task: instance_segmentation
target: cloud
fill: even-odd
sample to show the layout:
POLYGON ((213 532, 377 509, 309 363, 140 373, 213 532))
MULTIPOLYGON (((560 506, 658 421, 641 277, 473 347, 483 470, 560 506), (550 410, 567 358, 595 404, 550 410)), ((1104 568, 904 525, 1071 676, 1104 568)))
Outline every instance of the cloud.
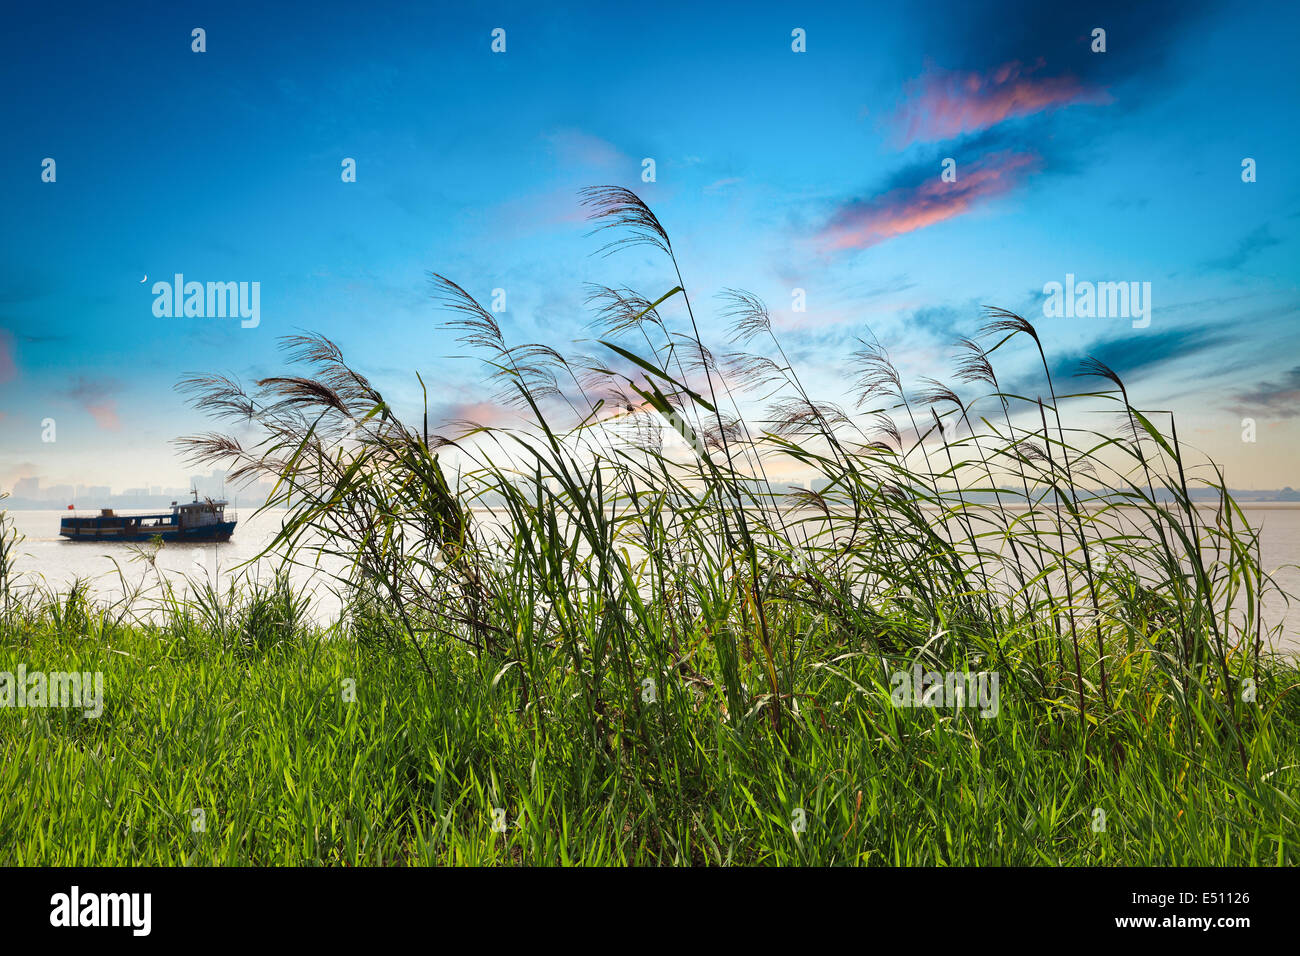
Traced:
POLYGON ((1300 416, 1300 366, 1295 366, 1285 372, 1279 381, 1263 381, 1255 388, 1238 392, 1233 398, 1233 402, 1229 407, 1232 411, 1245 415, 1265 414, 1277 418, 1288 418, 1300 416))
MULTIPOLYGON (((544 137, 562 166, 567 169, 574 167, 605 169, 628 168, 632 161, 619 149, 611 143, 597 136, 576 129, 560 129, 544 137)), ((639 162, 634 165, 639 170, 639 162)))
POLYGON ((908 328, 923 331, 937 337, 954 338, 963 325, 971 325, 973 315, 977 314, 974 309, 960 310, 950 306, 942 305, 940 306, 928 306, 914 310, 904 322, 908 328))
MULTIPOLYGON (((1159 367, 1176 361, 1185 363, 1201 353, 1234 344, 1229 330, 1207 325, 1200 325, 1154 331, 1150 328, 1140 334, 1124 335, 1056 356, 1049 354, 1049 366, 1059 393, 1111 386, 1096 378, 1078 377, 1081 363, 1087 358, 1096 358, 1114 370, 1131 390, 1139 383, 1141 374, 1154 372, 1159 367)), ((1007 392, 1031 397, 1047 391, 1040 364, 1036 365, 1037 357, 1024 370, 1009 376, 1000 376, 1002 387, 1007 392)), ((1045 342, 1054 339, 1053 320, 1030 317, 1045 342)))
POLYGON ((561 128, 540 135, 539 140, 554 162, 554 176, 549 185, 503 199, 495 205, 489 214, 480 219, 485 229, 492 230, 505 222, 516 237, 539 231, 550 231, 553 227, 587 223, 590 210, 582 205, 579 192, 596 181, 633 186, 640 182, 641 160, 632 158, 607 140, 577 129, 561 128))
POLYGON ((85 405, 85 409, 92 417, 98 426, 102 429, 112 431, 117 431, 121 429, 121 423, 117 412, 115 400, 107 400, 103 402, 85 405))
POLYGON ((872 299, 896 294, 916 288, 919 284, 906 273, 899 273, 883 281, 875 278, 858 279, 845 285, 839 290, 841 295, 860 301, 872 299))
POLYGON ((951 138, 987 129, 1007 120, 1047 112, 1074 104, 1102 104, 1111 102, 1111 96, 1103 89, 1088 87, 1071 75, 1038 75, 1044 65, 1041 59, 1028 68, 1017 61, 1008 62, 986 72, 930 70, 907 85, 911 99, 900 107, 896 116, 902 144, 951 138))
POLYGON ((25 478, 39 477, 40 473, 36 465, 31 462, 22 462, 4 470, 0 470, 0 490, 9 489, 11 494, 16 482, 25 478))
POLYGON ((1180 40, 1202 26, 1205 15, 1216 12, 1216 6, 1203 0, 1094 0, 1083 13, 1075 5, 1046 3, 1041 0, 972 0, 945 6, 942 16, 917 17, 904 20, 905 42, 926 50, 935 61, 955 70, 988 73, 1002 64, 1046 62, 1044 73, 1076 77, 1086 86, 1096 88, 1141 79, 1125 90, 1125 98, 1137 95, 1159 97, 1165 86, 1153 80, 1172 66, 1170 54, 1180 40), (1092 53, 1092 31, 1096 26, 1107 29, 1107 52, 1092 53))
POLYGON ((1202 262, 1200 268, 1207 270, 1236 270, 1264 249, 1280 244, 1281 240, 1272 235, 1270 227, 1266 224, 1257 228, 1238 242, 1232 251, 1222 256, 1209 259, 1202 262))
MULTIPOLYGON (((1052 372, 1054 377, 1075 376, 1083 359, 1093 357, 1106 364, 1127 381, 1129 377, 1175 360, 1185 360, 1194 355, 1229 343, 1231 337, 1226 329, 1207 326, 1194 326, 1126 336, 1098 343, 1086 349, 1066 355, 1056 362, 1052 372)), ((1045 321, 1038 323, 1039 333, 1045 332, 1045 321)))
POLYGON ((743 177, 730 176, 718 179, 703 187, 703 191, 707 193, 716 192, 741 183, 744 181, 743 177))
POLYGON ((76 402, 90 415, 102 430, 117 431, 121 429, 121 423, 117 411, 116 400, 111 396, 121 388, 117 383, 109 380, 99 381, 82 377, 70 388, 65 391, 66 396, 76 402))
POLYGON ((518 422, 520 417, 518 412, 511 408, 491 401, 460 401, 444 404, 432 418, 446 425, 471 422, 477 425, 496 427, 518 422))
POLYGON ((854 199, 841 204, 820 232, 820 240, 828 250, 863 249, 903 234, 921 229, 966 213, 1009 192, 1042 167, 1042 159, 1037 153, 1001 150, 959 167, 957 182, 941 182, 938 164, 912 168, 912 182, 895 186, 869 199, 854 199))

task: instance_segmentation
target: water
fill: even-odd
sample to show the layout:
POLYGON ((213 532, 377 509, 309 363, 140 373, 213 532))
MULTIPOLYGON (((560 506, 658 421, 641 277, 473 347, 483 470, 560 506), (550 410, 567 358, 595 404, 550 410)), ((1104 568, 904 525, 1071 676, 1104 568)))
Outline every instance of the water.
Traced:
MULTIPOLYGON (((1289 594, 1300 596, 1300 538, 1300 503, 1283 502, 1250 504, 1242 507, 1252 526, 1260 530, 1260 560, 1266 572, 1272 573, 1280 588, 1289 594)), ((1277 649, 1293 655, 1300 655, 1300 606, 1288 607, 1276 594, 1270 594, 1264 602, 1264 617, 1266 622, 1284 624, 1283 638, 1277 649)))
MULTIPOLYGON (((123 577, 130 588, 150 579, 157 573, 138 557, 131 545, 111 542, 72 542, 58 537, 59 521, 66 511, 9 511, 9 518, 24 538, 17 550, 16 571, 29 580, 62 589, 77 579, 90 580, 96 597, 111 600, 123 594, 123 577)), ((277 563, 264 559, 245 572, 237 568, 255 557, 268 545, 283 522, 285 511, 270 511, 242 516, 232 540, 221 544, 166 544, 156 557, 156 568, 180 586, 184 578, 228 582, 234 573, 252 573, 265 581, 277 563)), ((1252 524, 1261 530, 1261 561, 1285 591, 1300 595, 1300 503, 1252 503, 1243 507, 1252 524)), ((324 623, 337 617, 341 602, 330 588, 338 588, 325 572, 307 568, 290 568, 291 579, 298 588, 312 593, 314 615, 324 623)), ((1270 595, 1265 605, 1265 622, 1284 624, 1284 639, 1277 649, 1300 655, 1300 608, 1288 609, 1276 595, 1270 595)), ((341 563, 325 564, 325 570, 341 571, 341 563)))
MULTIPOLYGON (((181 591, 189 582, 218 582, 223 590, 236 575, 251 574, 262 580, 269 579, 281 562, 273 558, 260 560, 248 568, 242 566, 256 558, 266 548, 282 525, 286 512, 274 510, 255 515, 250 511, 241 512, 233 538, 226 543, 166 543, 157 553, 153 568, 138 556, 142 545, 112 542, 73 542, 58 536, 59 521, 67 511, 17 510, 7 513, 15 528, 25 539, 18 545, 14 571, 27 582, 63 590, 77 579, 89 581, 95 598, 110 601, 122 597, 125 589, 155 582, 159 571, 181 591)), ((337 617, 341 602, 329 589, 338 585, 322 572, 291 566, 290 578, 298 588, 312 593, 315 617, 325 623, 337 617)), ((341 562, 335 562, 332 570, 341 570, 341 562)))

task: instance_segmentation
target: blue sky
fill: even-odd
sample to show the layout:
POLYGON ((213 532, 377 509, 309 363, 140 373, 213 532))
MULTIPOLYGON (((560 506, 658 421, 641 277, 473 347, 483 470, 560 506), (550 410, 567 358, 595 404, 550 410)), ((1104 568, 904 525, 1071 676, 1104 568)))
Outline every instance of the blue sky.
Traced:
MULTIPOLYGON (((740 286, 766 299, 787 351, 820 398, 844 396, 844 362, 859 336, 875 334, 910 376, 946 377, 954 338, 976 332, 984 303, 1022 311, 1064 368, 1091 351, 1123 373, 1137 402, 1178 412, 1181 437, 1224 463, 1230 484, 1244 488, 1300 486, 1295 447, 1300 435, 1300 179, 1296 178, 1299 10, 1286 4, 1101 3, 1073 13, 1045 3, 957 4, 731 5, 416 5, 387 11, 330 3, 278 12, 230 3, 15 11, 0 42, 5 226, 0 264, 0 490, 29 475, 49 484, 175 485, 189 473, 167 441, 205 426, 172 390, 186 372, 218 371, 249 379, 278 371, 277 337, 304 329, 325 332, 409 416, 418 413, 417 369, 433 385, 432 416, 494 415, 480 366, 464 357, 429 298, 428 269, 447 274, 485 302, 504 287, 508 338, 564 346, 585 334, 584 282, 634 286, 654 299, 676 281, 644 247, 600 259, 576 201, 579 187, 610 183, 636 189, 669 230, 709 341, 726 340, 712 293, 740 286), (1151 324, 1142 329, 1121 318, 1044 318, 1044 284, 1079 280, 1151 282, 1151 324), (179 272, 189 280, 260 282, 260 320, 154 316, 152 285, 179 272), (343 158, 356 159, 356 183, 340 181, 343 158), (1257 442, 1240 440, 1245 416, 1257 420, 1257 442), (491 52, 491 30, 506 29, 506 52, 491 52), (1091 52, 1093 28, 1106 29, 1106 53, 1091 52), (1257 161, 1257 182, 1242 182, 1243 158, 1257 161), (940 180, 943 159, 956 160, 956 183, 940 180), (194 27, 206 30, 206 53, 191 51, 194 27), (42 442, 43 419, 57 421, 57 441, 42 442), (656 182, 641 181, 643 158, 655 159, 656 182), (806 30, 806 53, 791 50, 793 29, 806 30), (44 158, 56 160, 56 182, 41 181, 44 158), (805 290, 807 311, 793 312, 793 289, 805 290)), ((1003 376, 1016 380, 1027 357, 1008 356, 1003 376)))

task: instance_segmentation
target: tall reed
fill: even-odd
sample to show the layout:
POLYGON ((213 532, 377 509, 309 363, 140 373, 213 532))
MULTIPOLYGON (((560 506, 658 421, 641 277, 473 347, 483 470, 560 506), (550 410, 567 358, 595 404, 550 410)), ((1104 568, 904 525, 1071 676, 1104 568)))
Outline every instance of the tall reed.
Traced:
POLYGON ((577 679, 582 710, 569 718, 601 747, 629 733, 652 753, 667 745, 702 688, 717 688, 728 721, 748 727, 761 717, 786 747, 800 744, 785 716, 799 711, 812 668, 865 653, 886 672, 918 661, 962 669, 990 659, 1012 691, 1046 711, 1072 713, 1084 737, 1103 736, 1116 707, 1132 705, 1133 687, 1115 687, 1116 671, 1131 672, 1134 654, 1153 659, 1184 694, 1207 695, 1244 765, 1242 685, 1274 638, 1257 610, 1274 583, 1258 564, 1257 535, 1213 468, 1191 469, 1186 448, 1152 424, 1158 414, 1134 406, 1119 375, 1093 359, 1078 370, 1104 387, 1062 394, 1038 329, 1018 314, 990 308, 980 338, 959 341, 954 385, 930 379, 911 391, 879 341, 863 341, 852 411, 812 398, 795 372, 760 299, 737 289, 721 293, 731 341, 760 351, 717 354, 707 344, 665 227, 632 191, 603 186, 583 193, 607 254, 629 245, 649 246, 664 259, 668 290, 656 296, 602 286, 591 291, 602 354, 565 353, 551 344, 510 342, 491 312, 456 282, 435 273, 433 288, 459 341, 481 354, 498 400, 518 411, 519 426, 449 423, 412 429, 324 336, 296 334, 283 342, 295 373, 263 379, 250 391, 224 376, 196 375, 178 386, 199 408, 226 422, 257 425, 261 437, 247 446, 219 432, 180 440, 193 461, 230 467, 232 480, 269 475, 277 484, 267 506, 286 506, 290 516, 268 550, 314 566, 323 555, 344 562, 336 576, 368 613, 382 608, 432 677, 432 655, 467 651, 492 682, 515 689, 521 712, 539 728, 563 710, 549 691, 560 677, 577 679), (1026 339, 1043 373, 1041 386, 1028 396, 1003 390, 992 362, 1026 339), (1122 427, 1110 433, 1074 423, 1097 406, 1117 409, 1122 427), (811 490, 778 491, 768 477, 797 470, 815 478, 811 490), (450 479, 443 456, 458 462, 450 479))

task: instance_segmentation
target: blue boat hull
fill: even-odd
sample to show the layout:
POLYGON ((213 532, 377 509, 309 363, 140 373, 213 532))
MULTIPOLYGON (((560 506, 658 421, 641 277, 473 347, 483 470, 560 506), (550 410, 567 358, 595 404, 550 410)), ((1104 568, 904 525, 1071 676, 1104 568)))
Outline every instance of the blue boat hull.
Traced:
POLYGON ((160 537, 164 542, 191 543, 225 542, 231 538, 236 522, 228 521, 204 526, 182 529, 171 527, 128 529, 120 527, 61 529, 60 535, 73 541, 83 542, 146 542, 160 537))

